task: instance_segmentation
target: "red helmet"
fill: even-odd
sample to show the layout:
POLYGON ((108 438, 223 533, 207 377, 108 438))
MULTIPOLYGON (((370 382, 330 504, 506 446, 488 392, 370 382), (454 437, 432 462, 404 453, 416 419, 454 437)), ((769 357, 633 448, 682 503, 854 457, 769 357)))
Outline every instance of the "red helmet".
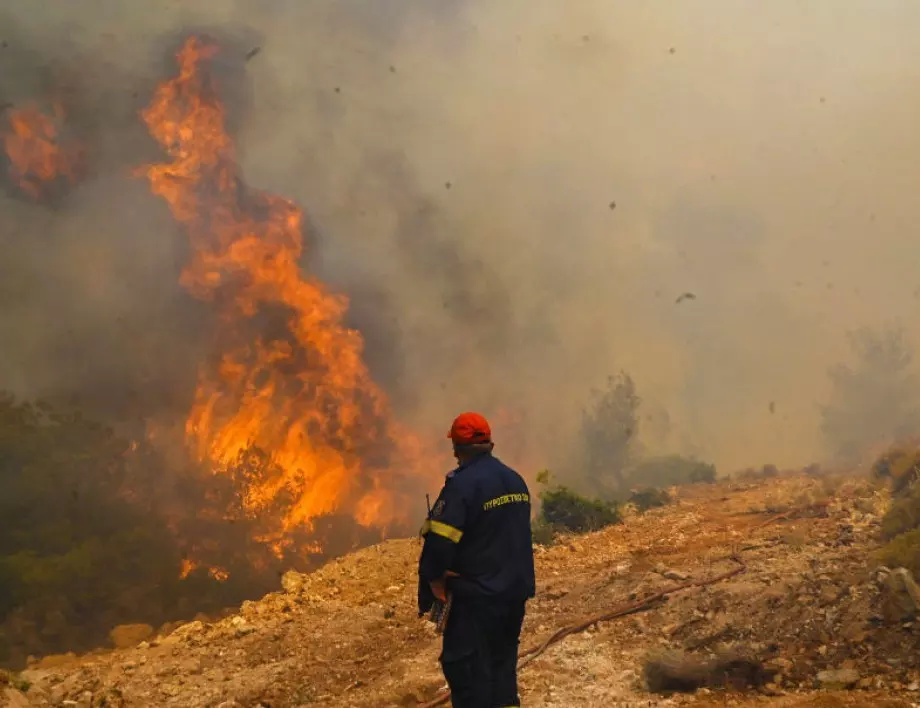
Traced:
POLYGON ((477 413, 468 412, 460 415, 455 419, 447 436, 454 444, 465 445, 491 442, 491 428, 485 417, 477 413))

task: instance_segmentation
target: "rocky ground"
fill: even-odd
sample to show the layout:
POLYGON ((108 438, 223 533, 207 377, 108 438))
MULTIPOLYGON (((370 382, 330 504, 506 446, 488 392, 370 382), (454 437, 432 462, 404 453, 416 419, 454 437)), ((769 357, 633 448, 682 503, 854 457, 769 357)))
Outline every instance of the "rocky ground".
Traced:
MULTIPOLYGON (((920 704, 920 623, 907 619, 892 576, 870 560, 887 495, 865 481, 824 479, 802 475, 683 488, 672 505, 628 518, 624 524, 537 550, 539 594, 530 606, 523 639, 525 649, 540 642, 559 628, 692 579, 703 579, 734 568, 733 553, 744 561, 746 570, 729 580, 677 593, 648 610, 597 625, 557 643, 520 672, 524 705, 548 708, 579 706, 856 706, 890 708, 920 704), (761 689, 744 691, 705 687, 692 694, 665 696, 648 693, 643 670, 646 659, 680 650, 703 659, 734 648, 767 668, 761 689)), ((49 657, 33 665, 5 689, 8 705, 96 707, 158 706, 252 708, 415 706, 436 696, 443 684, 437 663, 438 641, 429 624, 416 618, 414 574, 419 547, 417 540, 394 540, 344 557, 307 576, 288 573, 279 592, 243 605, 238 613, 214 622, 191 622, 129 649, 102 651, 82 657, 49 657)))

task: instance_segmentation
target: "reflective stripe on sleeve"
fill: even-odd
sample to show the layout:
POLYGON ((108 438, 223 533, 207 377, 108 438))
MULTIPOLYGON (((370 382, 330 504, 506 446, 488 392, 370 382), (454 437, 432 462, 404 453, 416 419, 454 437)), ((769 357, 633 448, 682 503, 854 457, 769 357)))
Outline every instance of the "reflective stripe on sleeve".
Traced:
POLYGON ((425 535, 430 531, 438 535, 448 539, 457 544, 461 540, 463 533, 461 530, 439 521, 431 520, 426 520, 423 525, 421 535, 425 535))

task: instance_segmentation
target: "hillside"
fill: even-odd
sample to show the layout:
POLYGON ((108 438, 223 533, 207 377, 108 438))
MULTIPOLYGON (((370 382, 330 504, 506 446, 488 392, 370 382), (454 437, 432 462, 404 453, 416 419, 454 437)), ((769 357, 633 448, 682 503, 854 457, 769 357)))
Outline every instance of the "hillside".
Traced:
MULTIPOLYGON (((524 705, 536 707, 642 705, 910 706, 920 702, 920 624, 893 620, 884 581, 870 557, 886 494, 859 480, 835 481, 797 475, 681 489, 674 505, 630 517, 620 525, 537 550, 538 597, 531 603, 524 630, 523 649, 540 643, 559 628, 691 580, 702 580, 740 567, 730 556, 742 559, 744 570, 728 580, 678 592, 647 610, 595 625, 552 646, 520 672, 524 705), (761 692, 726 692, 704 688, 693 695, 654 696, 645 689, 642 667, 648 653, 682 648, 702 657, 724 645, 738 647, 776 673, 761 692)), ((129 650, 100 651, 83 657, 51 657, 33 664, 19 679, 31 684, 26 694, 7 688, 8 705, 104 707, 165 706, 234 708, 316 706, 413 706, 435 697, 443 684, 437 663, 438 639, 415 612, 415 564, 419 550, 418 540, 393 540, 346 556, 309 575, 286 574, 282 589, 218 621, 188 623, 129 650)))

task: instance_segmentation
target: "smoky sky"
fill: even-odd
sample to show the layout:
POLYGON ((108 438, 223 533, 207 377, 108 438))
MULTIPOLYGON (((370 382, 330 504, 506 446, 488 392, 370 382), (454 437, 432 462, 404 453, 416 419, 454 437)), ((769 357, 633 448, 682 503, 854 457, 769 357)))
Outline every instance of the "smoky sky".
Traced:
POLYGON ((253 186, 295 199, 308 214, 306 268, 352 300, 348 322, 364 332, 368 364, 404 419, 424 435, 436 435, 462 409, 511 410, 524 423, 505 433, 524 465, 554 464, 573 447, 581 408, 608 375, 624 369, 634 375, 649 424, 644 441, 651 452, 692 451, 727 469, 754 464, 805 464, 825 456, 818 411, 828 396, 827 368, 849 357, 848 331, 898 320, 916 342, 917 200, 920 154, 920 6, 907 1, 736 2, 711 0, 616 5, 598 0, 468 0, 458 3, 322 1, 138 3, 7 0, 2 28, 9 46, 0 52, 0 102, 27 100, 60 82, 72 87, 75 127, 93 150, 90 175, 53 206, 0 196, 2 385, 25 395, 63 395, 116 415, 183 415, 208 337, 208 311, 177 285, 187 248, 183 235, 132 169, 159 156, 136 114, 171 68, 168 56, 184 33, 205 31, 221 40, 234 58, 222 77, 245 179, 253 186), (674 302, 685 291, 697 299, 674 302))

